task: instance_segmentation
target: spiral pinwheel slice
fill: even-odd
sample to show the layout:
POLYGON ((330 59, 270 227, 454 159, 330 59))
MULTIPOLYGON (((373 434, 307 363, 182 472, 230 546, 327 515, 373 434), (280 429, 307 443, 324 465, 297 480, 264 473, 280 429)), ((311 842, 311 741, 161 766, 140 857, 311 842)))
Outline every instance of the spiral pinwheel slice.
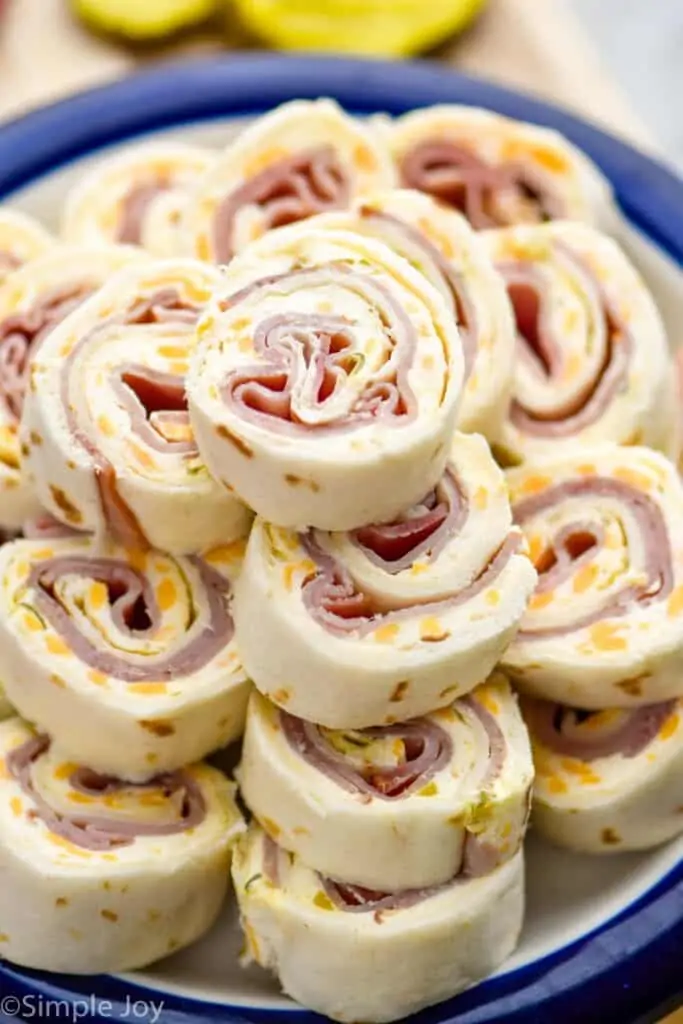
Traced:
POLYGON ((211 472, 268 521, 284 526, 342 530, 397 516, 434 486, 443 472, 454 427, 464 368, 461 339, 443 298, 421 274, 379 241, 348 232, 318 229, 305 224, 284 228, 264 238, 226 270, 223 289, 213 300, 200 324, 198 348, 188 376, 188 403, 198 446, 211 472))
POLYGON ((235 845, 232 872, 246 939, 245 958, 275 972, 285 992, 304 1005, 339 1022, 390 1022, 450 997, 496 969, 516 947, 522 922, 524 899, 522 851, 484 877, 456 880, 443 886, 392 893, 371 890, 326 878, 275 844, 260 828, 252 824, 235 845))
POLYGON ((93 292, 117 269, 129 261, 143 258, 141 254, 131 247, 65 248, 55 246, 52 251, 34 259, 6 277, 0 288, 0 528, 15 530, 20 528, 24 520, 37 512, 39 507, 27 474, 22 469, 18 431, 29 375, 29 362, 55 326, 93 292))
POLYGON ((645 448, 602 445, 516 469, 507 474, 514 517, 526 536, 540 579, 517 635, 501 660, 521 688, 533 695, 581 709, 596 710, 656 703, 680 696, 683 667, 683 486, 673 465, 660 454, 645 448))
POLYGON ((194 347, 197 320, 220 276, 215 268, 191 260, 147 261, 113 276, 104 288, 55 329, 34 358, 32 368, 33 389, 27 399, 22 426, 23 451, 44 508, 70 526, 100 534, 107 532, 129 547, 155 546, 175 554, 191 553, 239 538, 249 529, 250 513, 238 499, 210 477, 194 442, 185 398, 185 377, 194 347))
POLYGON ((416 191, 396 190, 368 196, 356 201, 350 211, 320 215, 314 224, 349 230, 375 237, 384 242, 421 272, 441 293, 459 327, 463 348, 466 380, 457 425, 466 432, 480 432, 490 438, 497 438, 507 417, 512 380, 515 334, 512 311, 499 275, 493 267, 480 237, 475 234, 461 215, 440 205, 430 197, 416 191))
POLYGON ((236 589, 234 611, 238 643, 247 671, 263 694, 291 714, 338 730, 390 724, 447 706, 485 680, 514 635, 537 579, 518 528, 513 526, 504 478, 481 436, 456 434, 449 463, 440 483, 394 521, 341 534, 314 530, 299 534, 256 520, 248 544, 244 567, 236 589))
POLYGON ((521 706, 531 734, 537 773, 534 795, 534 823, 538 830, 563 846, 593 854, 652 848, 683 832, 683 699, 635 708, 586 711, 527 697, 521 706))
POLYGON ((190 246, 184 235, 186 211, 189 203, 191 190, 217 159, 215 153, 198 147, 168 142, 157 142, 135 147, 101 161, 78 181, 67 197, 62 220, 62 235, 68 243, 95 245, 115 242, 141 246, 157 257, 169 257, 187 254, 190 246))
POLYGON ((218 770, 199 764, 159 776, 144 784, 133 784, 95 773, 68 760, 46 736, 33 733, 19 718, 0 724, 0 871, 4 882, 0 894, 0 926, 3 960, 35 969, 82 974, 133 969, 147 965, 198 939, 214 922, 225 898, 231 847, 244 825, 234 800, 234 786, 218 770))
POLYGON ((0 210, 0 287, 8 274, 34 259, 46 253, 55 244, 55 240, 37 221, 20 211, 5 207, 0 210))
POLYGON ((247 245, 271 229, 290 224, 328 210, 346 208, 357 195, 394 186, 394 174, 390 154, 372 130, 344 113, 332 100, 296 101, 283 105, 250 125, 230 143, 198 185, 188 215, 188 228, 194 239, 194 255, 210 262, 226 263, 247 245))
POLYGON ((46 731, 70 757, 100 772, 134 780, 173 770, 231 742, 242 734, 249 688, 233 638, 230 602, 232 588, 241 563, 243 542, 210 551, 202 557, 175 558, 156 552, 130 554, 110 542, 60 538, 52 540, 16 541, 0 549, 0 674, 9 698, 20 713, 46 731))
POLYGON ((243 799, 266 831, 281 845, 324 874, 372 889, 402 890, 442 884, 461 874, 468 878, 488 874, 515 854, 521 845, 526 825, 533 770, 527 734, 510 687, 504 677, 492 677, 471 694, 426 717, 372 729, 345 731, 324 729, 275 707, 258 693, 252 693, 238 778, 243 799))
POLYGON ((518 340, 512 403, 498 443, 505 460, 515 463, 606 441, 622 444, 646 444, 674 456, 678 442, 675 384, 664 326, 654 301, 643 281, 616 243, 585 224, 558 222, 546 225, 522 226, 485 234, 481 237, 506 284, 516 318, 518 340))
POLYGON ((476 230, 561 219, 610 224, 613 205, 610 186, 595 165, 580 151, 555 131, 510 119, 486 110, 454 105, 444 105, 411 112, 390 123, 384 131, 394 158, 400 185, 426 192, 442 203, 462 212, 476 230))

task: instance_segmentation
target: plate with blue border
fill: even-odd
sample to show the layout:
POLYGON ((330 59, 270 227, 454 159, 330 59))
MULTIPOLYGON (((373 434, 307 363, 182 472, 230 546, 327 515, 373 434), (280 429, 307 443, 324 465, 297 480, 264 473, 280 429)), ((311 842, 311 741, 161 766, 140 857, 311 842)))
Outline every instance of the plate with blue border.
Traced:
MULTIPOLYGON (((613 186, 620 212, 616 233, 647 276, 670 330, 683 323, 683 183, 664 165, 567 112, 524 95, 426 64, 252 54, 169 66, 69 98, 0 128, 0 199, 53 223, 67 187, 103 151, 159 134, 220 146, 238 119, 254 117, 289 99, 331 96, 356 115, 399 114, 413 108, 451 102, 478 106, 559 130, 597 162, 613 186)), ((411 1024, 575 1024, 636 1024, 657 1019, 683 1002, 683 840, 647 853, 588 858, 550 847, 531 835, 527 855, 528 914, 519 951, 496 974, 452 1000, 410 1017, 411 1024)), ((276 983, 257 968, 242 970, 237 963, 240 940, 234 907, 229 905, 213 931, 196 945, 143 972, 113 977, 55 976, 18 968, 0 961, 0 1020, 56 1019, 181 1024, 319 1024, 324 1019, 297 1006, 279 993, 276 983)))

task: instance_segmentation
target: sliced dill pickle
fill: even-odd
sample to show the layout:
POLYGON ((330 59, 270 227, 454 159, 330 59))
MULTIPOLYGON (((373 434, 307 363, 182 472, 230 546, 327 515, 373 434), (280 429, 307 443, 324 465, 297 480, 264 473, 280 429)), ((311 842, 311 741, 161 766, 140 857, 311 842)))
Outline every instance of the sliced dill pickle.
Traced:
POLYGON ((72 9, 78 17, 98 31, 136 42, 152 41, 169 36, 207 20, 216 10, 221 0, 71 0, 72 9))
POLYGON ((234 6, 246 27, 257 36, 282 49, 328 51, 366 54, 372 56, 400 56, 415 53, 434 45, 465 26, 484 6, 485 0, 434 0, 426 4, 421 0, 307 0, 234 0, 234 6))

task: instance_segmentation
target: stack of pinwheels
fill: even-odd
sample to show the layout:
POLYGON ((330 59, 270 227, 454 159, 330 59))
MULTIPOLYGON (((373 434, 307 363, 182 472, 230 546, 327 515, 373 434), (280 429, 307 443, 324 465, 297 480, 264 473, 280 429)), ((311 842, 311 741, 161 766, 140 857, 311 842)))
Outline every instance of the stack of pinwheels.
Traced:
POLYGON ((59 243, 21 213, 0 210, 0 525, 0 671, 8 716, 0 726, 0 938, 3 957, 31 968, 85 973, 142 967, 204 934, 222 909, 231 869, 245 935, 245 956, 274 971, 288 995, 340 1021, 389 1021, 446 998, 497 968, 517 944, 524 913, 523 844, 533 792, 533 823, 553 840, 579 850, 606 853, 655 845, 683 830, 683 489, 675 465, 681 444, 676 376, 659 313, 636 269, 610 236, 613 202, 600 173, 559 135, 476 110, 445 106, 374 122, 355 121, 329 101, 291 103, 243 129, 221 154, 169 142, 133 147, 92 168, 68 196, 59 243), (251 821, 245 825, 226 774, 201 760, 242 738, 238 784, 251 821))

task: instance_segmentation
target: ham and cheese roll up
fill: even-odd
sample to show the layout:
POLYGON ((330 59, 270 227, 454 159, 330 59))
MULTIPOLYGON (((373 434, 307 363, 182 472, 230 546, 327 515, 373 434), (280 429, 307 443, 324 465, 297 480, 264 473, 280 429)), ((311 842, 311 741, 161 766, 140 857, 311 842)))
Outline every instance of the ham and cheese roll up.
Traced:
POLYGON ((594 223, 609 219, 612 208, 611 188, 595 165, 565 138, 555 131, 510 119, 486 110, 454 105, 442 105, 409 113, 387 124, 385 135, 395 161, 398 179, 403 187, 420 190, 463 213, 477 231, 528 222, 537 223, 560 218, 594 223))
POLYGON ((80 974, 137 969, 193 942, 212 926, 226 895, 231 846, 244 825, 234 800, 234 787, 220 772, 200 763, 136 785, 96 773, 69 760, 43 735, 37 735, 16 717, 0 725, 0 872, 4 881, 0 893, 0 926, 3 960, 35 969, 80 974))
POLYGON ((371 129, 348 115, 333 101, 326 99, 315 101, 296 101, 285 104, 254 122, 229 144, 197 186, 188 215, 188 229, 192 232, 195 256, 211 262, 226 263, 247 245, 271 229, 297 222, 327 210, 345 208, 357 195, 394 186, 394 174, 390 154, 371 129))
POLYGON ((535 463, 508 473, 514 519, 523 529, 540 578, 519 632, 501 660, 521 689, 546 699, 589 710, 656 703, 679 696, 683 690, 683 488, 674 466, 663 456, 646 448, 603 445, 535 463))
POLYGON ((533 773, 528 737, 514 697, 506 680, 498 675, 450 706, 423 718, 365 730, 326 730, 277 708, 258 693, 252 693, 238 778, 244 801, 266 831, 281 845, 326 875, 373 889, 403 890, 442 884, 459 874, 470 878, 489 873, 516 854, 524 837, 533 773))
POLYGON ((54 238, 35 220, 22 212, 9 208, 1 208, 0 213, 0 286, 9 273, 47 252, 55 243, 54 238))
POLYGON ((44 507, 69 526, 99 534, 107 532, 131 549, 152 546, 177 554, 191 553, 241 537, 247 531, 251 515, 240 501, 210 477, 194 442, 186 406, 185 381, 189 358, 195 347, 196 322, 220 276, 215 268, 193 260, 178 259, 165 261, 147 261, 116 274, 104 288, 55 329, 32 361, 33 388, 25 405, 22 434, 26 461, 44 507))
POLYGON ((254 824, 235 845, 232 872, 246 938, 246 962, 253 961, 276 973, 285 992, 307 1007, 341 1022, 387 1022, 401 1019, 422 1008, 448 998, 495 970, 516 947, 522 923, 524 899, 523 858, 522 851, 486 876, 468 879, 458 878, 443 886, 392 893, 370 890, 326 878, 280 848, 254 824))
POLYGON ((461 215, 444 207, 425 194, 407 190, 394 190, 358 199, 350 211, 321 215, 316 222, 373 236, 383 241, 420 271, 441 293, 459 327, 463 348, 466 380, 457 425, 466 432, 480 432, 492 439, 497 439, 507 416, 512 381, 515 340, 514 319, 500 276, 492 265, 480 236, 475 234, 461 215))
POLYGON ((62 219, 62 236, 69 243, 93 245, 116 242, 141 246, 157 257, 169 257, 188 253, 190 243, 184 238, 185 216, 191 190, 216 160, 216 154, 198 147, 165 141, 137 146, 100 161, 78 181, 67 197, 62 219))
POLYGON ((115 270, 132 260, 140 259, 142 255, 130 247, 68 248, 56 247, 8 275, 0 286, 0 528, 14 530, 20 528, 23 521, 39 509, 28 475, 22 469, 18 431, 29 375, 29 363, 54 327, 88 296, 98 289, 115 270))
POLYGON ((651 848, 683 832, 683 702, 679 699, 642 707, 587 712, 527 697, 523 703, 523 712, 531 734, 537 773, 534 797, 534 826, 553 841, 570 848, 591 853, 608 853, 651 848))
POLYGON ((172 558, 158 552, 128 554, 110 542, 96 543, 88 539, 16 541, 0 550, 0 675, 10 700, 20 713, 49 733, 70 757, 98 771, 137 781, 193 761, 241 736, 249 688, 234 642, 230 603, 232 587, 241 562, 241 544, 215 549, 201 558, 172 558))
POLYGON ((419 499, 440 479, 446 461, 463 380, 463 343, 444 299, 424 277, 382 243, 350 232, 319 229, 305 224, 281 229, 259 242, 226 270, 222 286, 199 325, 199 345, 188 376, 188 401, 197 442, 211 472, 268 521, 287 527, 344 530, 394 516, 419 499))
POLYGON ((518 338, 512 403, 498 443, 503 460, 514 463, 605 441, 623 444, 645 444, 675 454, 679 431, 675 413, 675 383, 664 326, 653 299, 641 277, 615 242, 585 224, 557 222, 551 224, 519 227, 483 234, 483 241, 505 282, 515 314, 518 338))
POLYGON ((446 472, 439 483, 395 521, 340 534, 315 530, 297 534, 257 519, 248 543, 244 569, 237 586, 234 610, 238 643, 247 670, 261 692, 293 715, 339 730, 389 724, 447 706, 486 679, 514 635, 537 579, 519 530, 513 526, 504 478, 481 436, 456 434, 446 472))

